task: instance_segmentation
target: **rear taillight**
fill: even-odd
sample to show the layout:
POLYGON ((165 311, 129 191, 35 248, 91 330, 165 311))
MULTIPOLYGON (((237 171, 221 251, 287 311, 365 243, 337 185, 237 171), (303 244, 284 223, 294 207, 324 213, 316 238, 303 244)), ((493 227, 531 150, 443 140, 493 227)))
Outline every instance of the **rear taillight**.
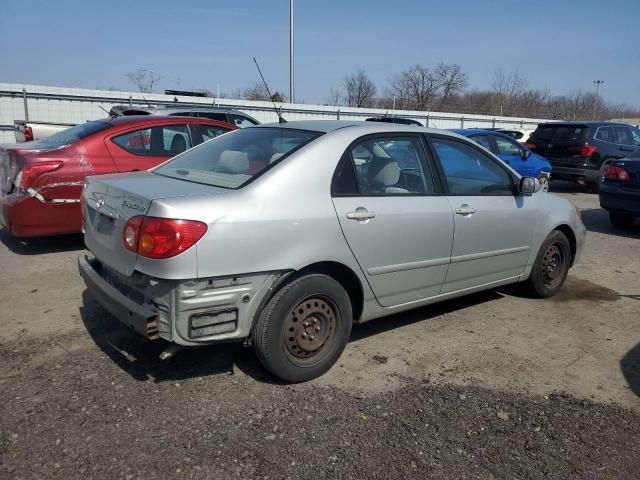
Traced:
POLYGON ((597 147, 586 143, 584 145, 574 146, 570 146, 567 150, 572 153, 577 154, 584 157, 589 157, 593 155, 597 151, 597 147))
POLYGON ((615 165, 607 165, 604 172, 603 177, 608 180, 618 181, 625 182, 629 181, 631 177, 628 171, 622 167, 615 165))
POLYGON ((523 145, 527 148, 531 150, 535 149, 537 148, 536 144, 528 142, 527 142, 523 145))
POLYGON ((45 173, 54 171, 60 168, 64 162, 61 161, 43 161, 22 168, 16 178, 15 183, 18 188, 26 189, 30 187, 37 177, 45 173))
POLYGON ((32 141, 34 140, 32 127, 28 126, 26 126, 24 130, 25 143, 26 142, 32 141))
POLYGON ((187 250, 203 237, 207 230, 207 225, 202 222, 190 220, 169 219, 154 217, 137 216, 131 218, 126 224, 122 234, 122 241, 125 248, 144 257, 155 259, 164 259, 173 257, 187 250))

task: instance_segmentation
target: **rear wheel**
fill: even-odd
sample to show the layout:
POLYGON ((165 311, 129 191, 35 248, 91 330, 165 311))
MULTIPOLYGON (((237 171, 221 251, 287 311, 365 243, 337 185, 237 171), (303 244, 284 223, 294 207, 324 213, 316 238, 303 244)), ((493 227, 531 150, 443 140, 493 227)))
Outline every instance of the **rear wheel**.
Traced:
POLYGON ((294 279, 278 291, 263 310, 253 331, 253 344, 256 355, 265 368, 277 377, 290 382, 303 382, 319 377, 332 367, 343 351, 349 338, 353 319, 351 306, 348 294, 340 284, 330 277, 320 274, 307 274, 294 279))
POLYGON ((571 261, 571 251, 569 242, 565 234, 555 229, 547 238, 543 244, 537 256, 531 273, 529 278, 525 284, 529 292, 534 296, 541 298, 545 298, 553 296, 560 290, 566 279, 571 261))
POLYGON ((609 214, 610 222, 615 226, 625 228, 623 227, 628 227, 635 221, 635 216, 626 214, 616 213, 610 212, 609 214))

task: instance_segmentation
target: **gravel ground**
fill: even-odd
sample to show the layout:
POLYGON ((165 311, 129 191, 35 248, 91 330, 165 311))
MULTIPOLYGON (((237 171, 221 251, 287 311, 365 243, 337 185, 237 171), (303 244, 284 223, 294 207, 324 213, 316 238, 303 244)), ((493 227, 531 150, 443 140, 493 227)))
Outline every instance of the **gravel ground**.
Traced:
POLYGON ((143 341, 116 322, 85 294, 74 263, 83 250, 80 238, 71 237, 21 244, 0 233, 0 389, 0 478, 368 478, 535 479, 539 478, 634 479, 640 478, 640 292, 638 288, 640 225, 624 232, 610 227, 595 197, 564 186, 564 194, 582 207, 589 233, 587 250, 559 296, 541 302, 520 297, 510 290, 488 292, 354 327, 352 339, 338 365, 316 382, 291 386, 274 381, 257 363, 250 351, 236 344, 184 350, 168 363, 157 360, 164 343, 143 341))
POLYGON ((231 369, 224 375, 213 375, 205 369, 195 370, 189 366, 207 361, 219 366, 227 353, 189 352, 168 368, 155 361, 137 366, 133 375, 123 378, 118 366, 97 351, 69 352, 50 364, 29 364, 39 349, 49 346, 30 343, 15 351, 2 351, 3 363, 11 365, 11 375, 3 378, 1 411, 4 424, 2 441, 3 469, 16 478, 58 477, 136 478, 171 477, 208 478, 451 478, 554 478, 635 479, 640 471, 640 413, 620 407, 578 400, 566 394, 551 394, 543 397, 499 392, 482 388, 433 385, 429 379, 400 379, 402 387, 390 393, 365 395, 317 385, 276 385, 254 365, 250 353, 235 353, 247 374, 231 369), (144 372, 159 379, 141 381, 144 372))

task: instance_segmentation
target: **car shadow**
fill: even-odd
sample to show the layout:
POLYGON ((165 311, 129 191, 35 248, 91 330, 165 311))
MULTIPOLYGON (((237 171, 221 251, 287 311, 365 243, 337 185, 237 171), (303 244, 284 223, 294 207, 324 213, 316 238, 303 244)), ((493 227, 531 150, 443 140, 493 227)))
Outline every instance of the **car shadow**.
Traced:
POLYGON ((631 390, 636 396, 640 397, 640 343, 639 343, 629 351, 624 356, 620 361, 620 367, 623 375, 631 390))
POLYGON ((0 240, 11 252, 21 255, 35 255, 53 253, 65 252, 85 249, 83 234, 77 234, 32 238, 20 238, 12 236, 6 228, 0 229, 0 240))
POLYGON ((549 193, 562 193, 575 195, 579 194, 590 193, 590 191, 588 187, 584 185, 580 185, 576 183, 572 182, 565 181, 559 180, 551 180, 549 193))
MULTIPOLYGON (((80 315, 87 331, 96 345, 121 369, 136 380, 153 382, 176 381, 213 375, 234 375, 236 369, 258 382, 273 384, 284 384, 284 382, 273 376, 262 367, 254 355, 251 349, 243 347, 240 343, 224 343, 183 349, 170 360, 160 360, 159 355, 172 344, 163 340, 148 341, 118 321, 91 297, 86 289, 82 295, 82 305, 80 309, 80 315)), ((461 310, 482 303, 502 298, 503 295, 494 291, 485 291, 456 299, 370 321, 353 327, 350 342, 358 341, 383 332, 389 331, 422 321, 426 321, 454 311, 461 310)))
POLYGON ((360 324, 354 325, 350 338, 350 342, 361 340, 372 336, 423 321, 427 321, 453 312, 461 310, 483 303, 500 299, 506 296, 494 290, 487 290, 462 297, 387 316, 360 324))
POLYGON ((582 212, 582 220, 588 231, 636 239, 640 239, 640 220, 636 220, 631 226, 622 228, 612 225, 609 220, 609 215, 607 211, 601 208, 583 209, 582 212))

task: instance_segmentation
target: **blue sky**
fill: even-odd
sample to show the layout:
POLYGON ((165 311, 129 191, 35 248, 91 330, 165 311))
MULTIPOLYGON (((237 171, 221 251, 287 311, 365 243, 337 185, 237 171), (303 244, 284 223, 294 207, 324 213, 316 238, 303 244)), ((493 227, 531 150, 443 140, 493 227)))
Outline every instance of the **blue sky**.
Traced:
MULTIPOLYGON (((488 88, 495 69, 517 70, 528 79, 531 87, 546 88, 559 95, 577 89, 593 89, 593 79, 605 79, 600 91, 606 100, 640 105, 640 49, 637 33, 640 22, 640 1, 484 0, 429 1, 423 0, 296 0, 296 101, 325 103, 331 86, 339 85, 345 75, 363 68, 381 89, 392 75, 416 63, 434 67, 438 62, 459 63, 468 75, 471 87, 488 88)), ((256 56, 271 87, 288 93, 288 0, 217 1, 213 0, 108 0, 47 0, 3 0, 0 5, 0 82, 9 82, 99 88, 133 89, 125 74, 138 68, 150 68, 164 75, 160 88, 176 88, 179 76, 181 89, 209 88, 229 92, 252 84, 258 78, 251 57, 256 56)))

